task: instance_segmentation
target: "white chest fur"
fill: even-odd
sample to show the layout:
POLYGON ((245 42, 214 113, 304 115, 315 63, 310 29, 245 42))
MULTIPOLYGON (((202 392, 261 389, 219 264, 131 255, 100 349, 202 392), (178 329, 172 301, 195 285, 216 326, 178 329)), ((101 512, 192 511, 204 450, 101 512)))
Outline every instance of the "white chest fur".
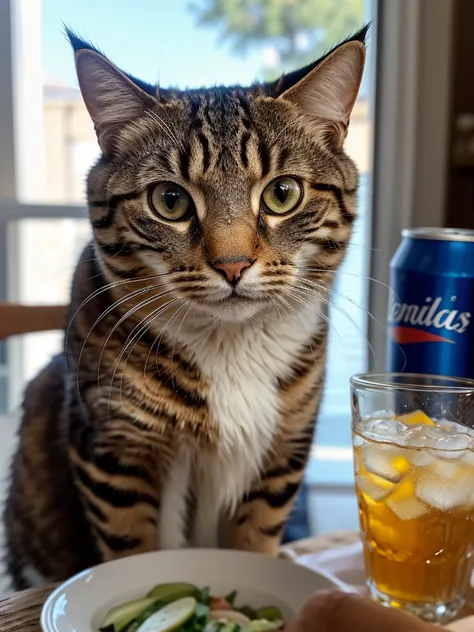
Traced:
POLYGON ((192 454, 186 445, 179 450, 164 491, 160 529, 160 547, 165 548, 176 548, 184 545, 184 523, 185 503, 183 497, 189 484, 190 476, 194 476, 197 484, 197 511, 191 545, 197 546, 217 546, 219 521, 222 511, 233 511, 261 470, 263 460, 270 447, 279 422, 278 408, 278 380, 288 376, 295 358, 301 348, 317 332, 321 321, 313 307, 294 315, 281 315, 268 322, 262 318, 238 324, 212 323, 204 325, 192 324, 180 332, 180 340, 193 355, 193 359, 211 382, 207 399, 212 417, 219 425, 220 445, 218 454, 192 454))

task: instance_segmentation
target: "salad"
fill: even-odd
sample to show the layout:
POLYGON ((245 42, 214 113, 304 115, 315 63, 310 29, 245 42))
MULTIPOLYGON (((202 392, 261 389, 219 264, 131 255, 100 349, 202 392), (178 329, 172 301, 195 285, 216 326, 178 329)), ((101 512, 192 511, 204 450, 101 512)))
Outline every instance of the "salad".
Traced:
POLYGON ((189 583, 170 583, 158 585, 151 590, 146 597, 113 607, 105 616, 99 628, 99 632, 265 632, 284 628, 281 611, 275 606, 266 606, 255 610, 248 606, 236 606, 237 592, 235 591, 225 597, 211 596, 208 588, 200 589, 189 583))

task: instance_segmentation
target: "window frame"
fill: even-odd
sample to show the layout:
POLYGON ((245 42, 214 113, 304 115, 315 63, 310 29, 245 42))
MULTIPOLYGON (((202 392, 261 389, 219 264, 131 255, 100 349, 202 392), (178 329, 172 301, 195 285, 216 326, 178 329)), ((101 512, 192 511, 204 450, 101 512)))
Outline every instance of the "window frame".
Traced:
MULTIPOLYGON (((374 125, 373 194, 371 243, 376 246, 372 252, 369 277, 378 279, 380 284, 370 283, 369 310, 371 314, 385 314, 388 302, 389 263, 401 240, 401 231, 406 228, 425 226, 444 226, 445 213, 449 135, 449 120, 454 3, 443 0, 379 0, 378 15, 376 86, 374 125)), ((369 358, 369 370, 378 372, 385 370, 386 334, 384 327, 370 319, 368 325, 368 339, 375 353, 369 358)))
MULTIPOLYGON (((372 246, 367 268, 368 275, 388 284, 388 263, 399 242, 401 229, 426 223, 429 218, 431 225, 442 225, 446 182, 445 165, 448 131, 449 78, 451 47, 452 4, 440 0, 366 0, 371 14, 376 16, 372 28, 372 40, 377 52, 376 60, 368 67, 375 90, 371 100, 374 123, 374 153, 372 183, 372 200, 369 224, 372 246), (430 117, 423 116, 426 104, 430 104, 430 117)), ((30 0, 0 0, 0 186, 0 300, 15 300, 16 279, 7 273, 17 238, 12 220, 36 218, 82 218, 87 216, 85 206, 32 204, 21 201, 28 198, 42 176, 42 142, 35 127, 41 121, 42 95, 38 77, 42 77, 42 54, 32 55, 34 45, 41 45, 41 0, 37 0, 33 14, 30 0), (28 22, 29 39, 22 37, 22 30, 28 22), (36 98, 31 98, 31 91, 36 91, 36 98)), ((352 485, 352 459, 350 449, 314 446, 307 480, 315 484, 352 485)), ((369 358, 369 370, 383 370, 386 343, 384 329, 368 319, 368 337, 375 354, 369 358)), ((386 310, 387 292, 382 292, 375 283, 367 283, 369 311, 383 318, 386 310)))

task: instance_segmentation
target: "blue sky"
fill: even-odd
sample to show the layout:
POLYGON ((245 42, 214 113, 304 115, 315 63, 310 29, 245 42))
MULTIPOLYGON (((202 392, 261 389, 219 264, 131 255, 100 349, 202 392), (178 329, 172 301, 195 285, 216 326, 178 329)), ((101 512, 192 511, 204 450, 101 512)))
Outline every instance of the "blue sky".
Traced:
MULTIPOLYGON (((118 66, 142 79, 152 83, 159 82, 163 86, 194 87, 236 83, 249 84, 257 78, 262 66, 262 51, 258 50, 243 57, 236 55, 227 43, 221 43, 215 27, 197 27, 195 17, 188 8, 190 0, 42 0, 43 14, 43 66, 45 75, 69 85, 77 85, 71 50, 63 34, 63 22, 101 48, 118 66)), ((374 0, 366 0, 367 18, 372 17, 370 7, 374 0)), ((369 73, 366 72, 362 92, 365 91, 369 73)), ((339 0, 326 0, 333 3, 339 0)))
POLYGON ((154 83, 159 80, 162 86, 173 85, 195 87, 203 85, 238 83, 248 84, 255 79, 261 66, 261 54, 257 52, 244 58, 236 56, 227 44, 218 43, 218 34, 214 28, 196 27, 194 15, 187 9, 190 0, 42 0, 43 12, 43 68, 47 76, 70 85, 77 85, 76 81, 72 54, 62 32, 63 22, 96 44, 119 66, 143 79, 154 83))

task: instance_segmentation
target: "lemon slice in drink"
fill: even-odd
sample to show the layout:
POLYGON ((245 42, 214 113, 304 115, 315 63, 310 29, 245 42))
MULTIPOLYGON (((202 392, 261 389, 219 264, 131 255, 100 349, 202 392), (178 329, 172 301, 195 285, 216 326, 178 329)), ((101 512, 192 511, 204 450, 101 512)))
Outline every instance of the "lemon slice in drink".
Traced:
POLYGON ((427 425, 431 426, 435 426, 435 424, 431 418, 427 414, 420 410, 416 410, 416 411, 403 415, 397 417, 398 420, 408 426, 427 425))
POLYGON ((377 475, 368 472, 365 474, 356 475, 356 484, 366 500, 376 503, 387 497, 395 487, 395 484, 377 475))
POLYGON ((192 616, 195 611, 197 603, 196 599, 192 597, 185 597, 166 605, 151 616, 140 626, 137 632, 170 632, 181 626, 192 616))
POLYGON ((415 483, 409 474, 395 488, 385 501, 386 504, 399 519, 403 521, 412 520, 418 518, 427 513, 428 510, 424 504, 415 498, 415 483))

